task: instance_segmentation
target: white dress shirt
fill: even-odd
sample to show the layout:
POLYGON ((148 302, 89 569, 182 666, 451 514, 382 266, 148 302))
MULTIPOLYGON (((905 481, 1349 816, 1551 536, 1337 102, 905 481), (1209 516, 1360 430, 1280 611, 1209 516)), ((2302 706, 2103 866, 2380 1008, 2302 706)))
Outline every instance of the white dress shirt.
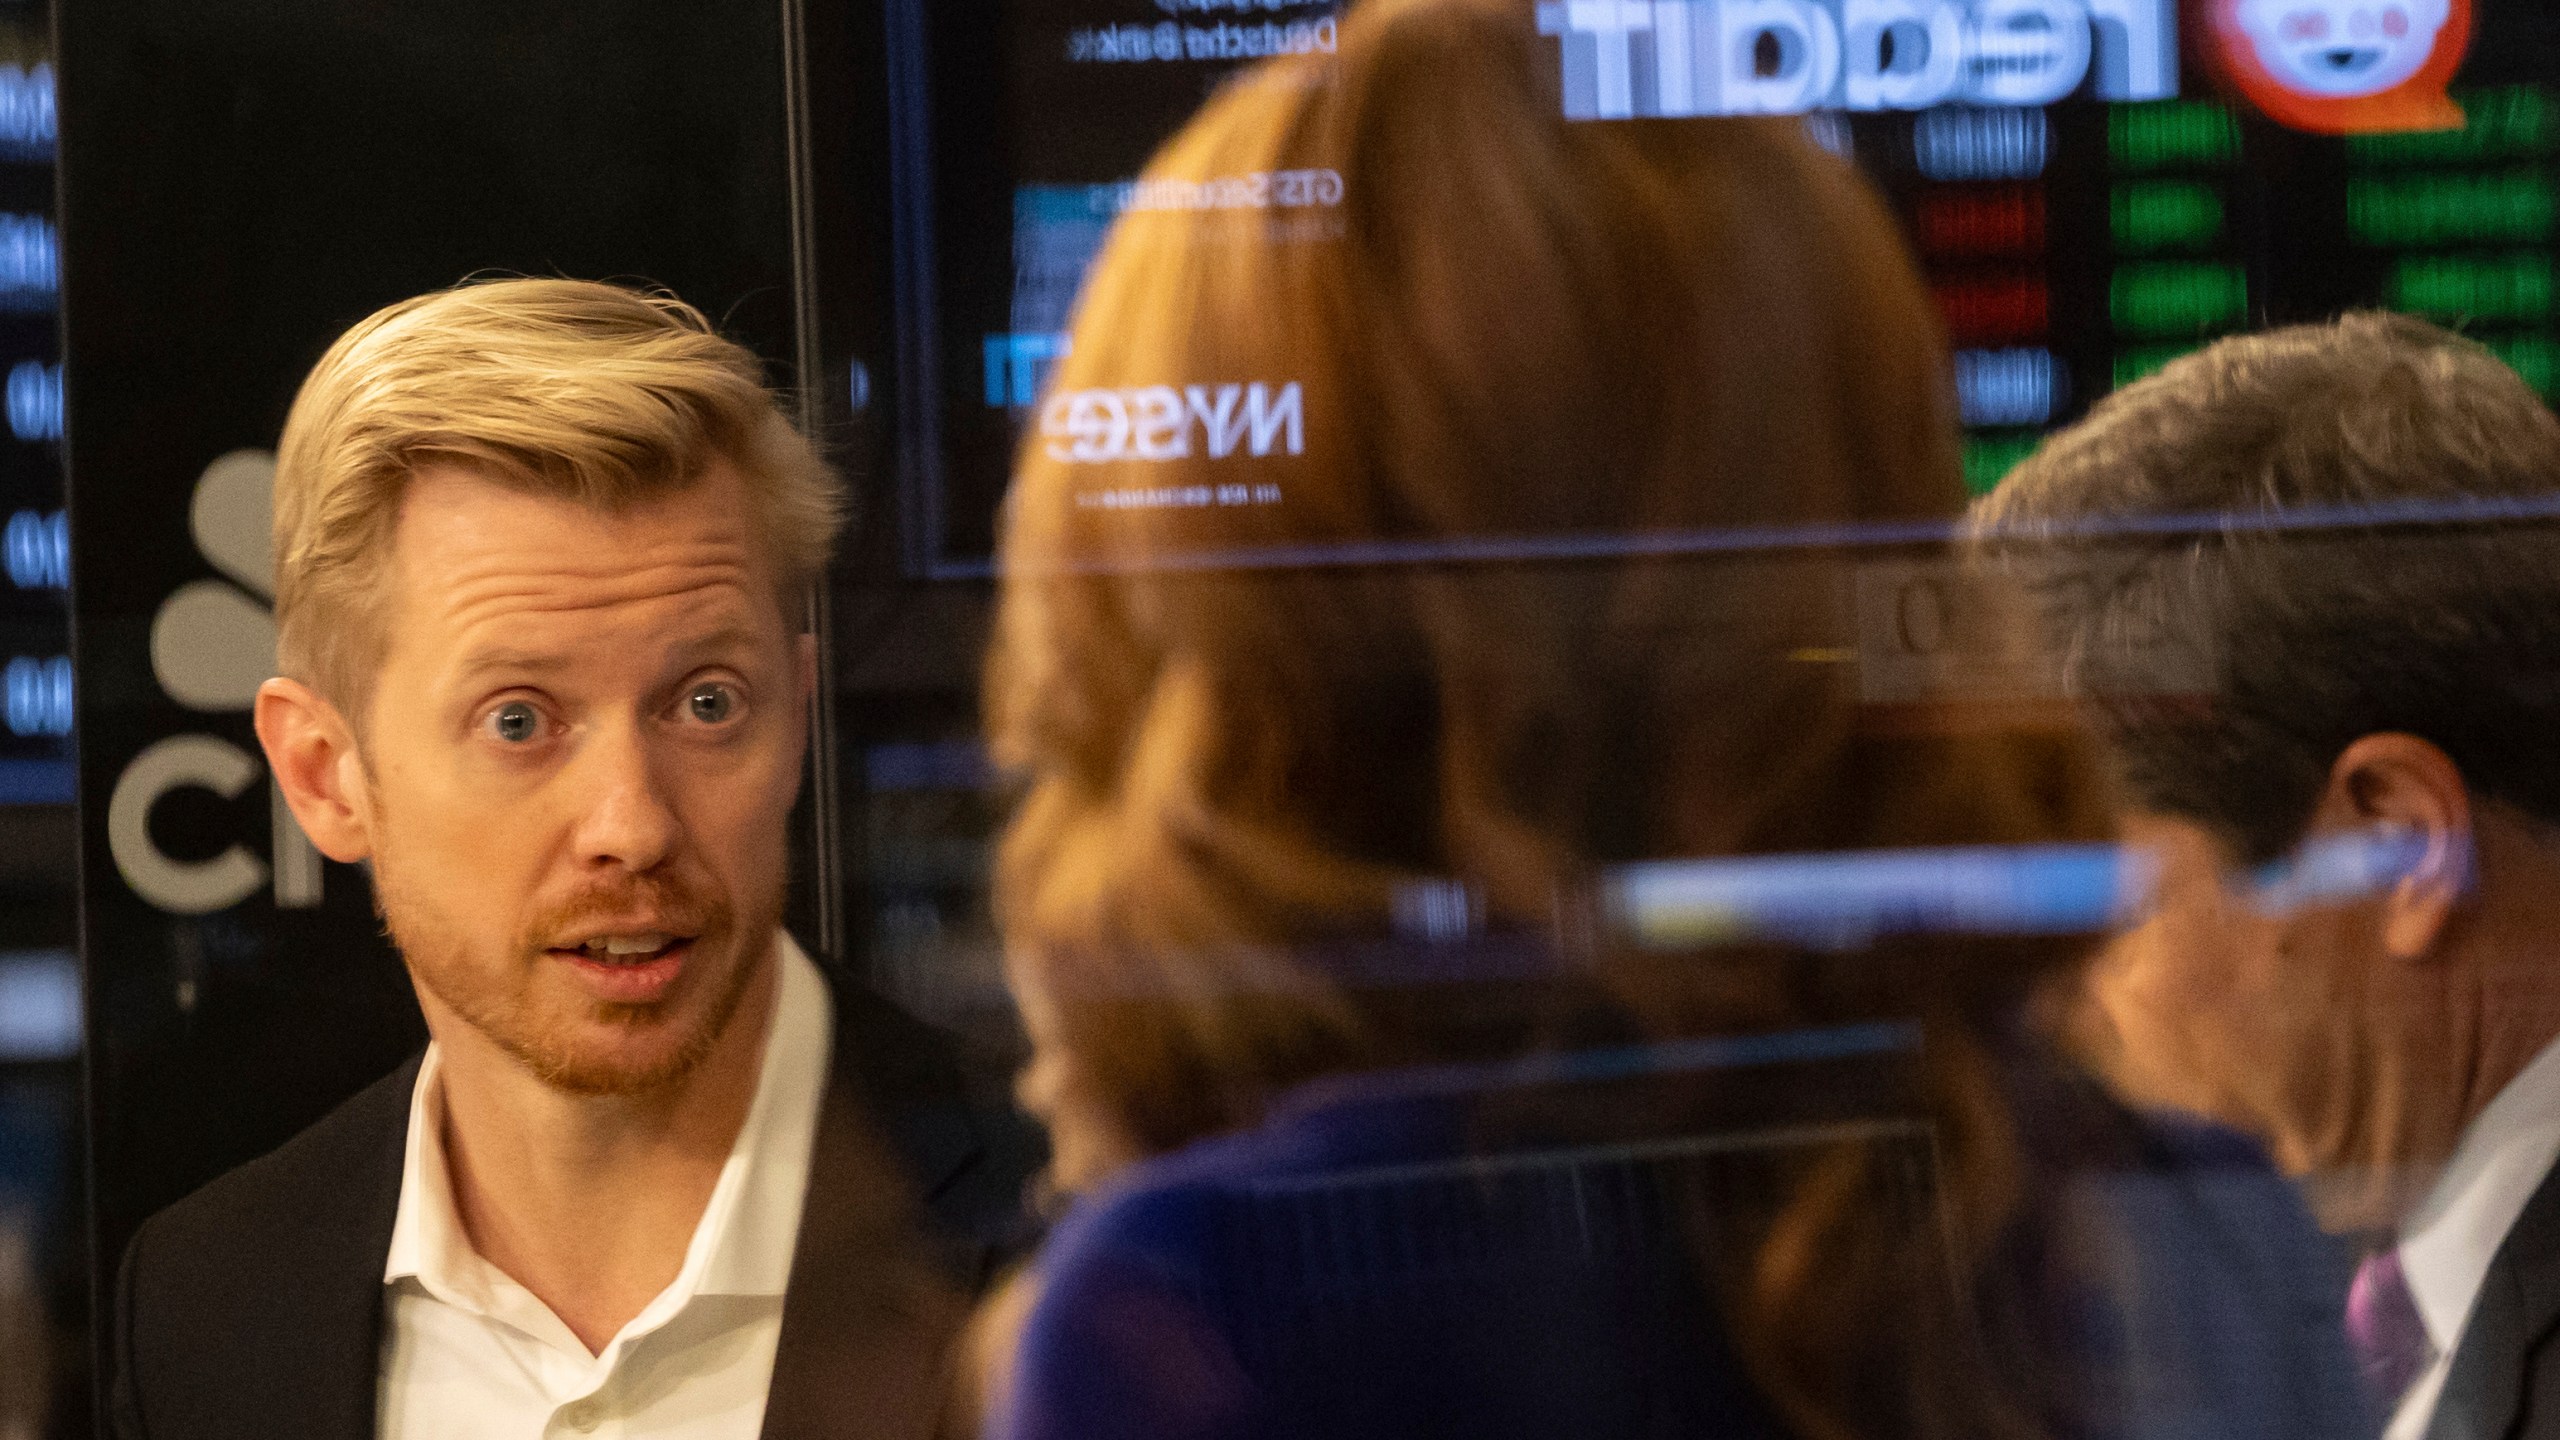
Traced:
POLYGON ((429 1046, 413 1094, 402 1185, 384 1278, 386 1314, 377 1403, 380 1440, 468 1437, 472 1440, 644 1436, 659 1440, 753 1440, 762 1425, 832 1042, 831 1002, 815 966, 786 934, 778 938, 780 980, 750 1109, 673 1281, 596 1355, 538 1298, 476 1253, 458 1220, 442 1143, 443 1099, 438 1051, 429 1046))
POLYGON ((2497 1251, 2536 1189, 2560 1158, 2560 1040, 2553 1041, 2513 1078, 2467 1127, 2449 1163, 2423 1203, 2402 1228, 2399 1249, 2408 1286, 2434 1348, 2434 1359, 2413 1383, 2392 1416, 2383 1440, 2418 1440, 2434 1413, 2468 1318, 2497 1251))

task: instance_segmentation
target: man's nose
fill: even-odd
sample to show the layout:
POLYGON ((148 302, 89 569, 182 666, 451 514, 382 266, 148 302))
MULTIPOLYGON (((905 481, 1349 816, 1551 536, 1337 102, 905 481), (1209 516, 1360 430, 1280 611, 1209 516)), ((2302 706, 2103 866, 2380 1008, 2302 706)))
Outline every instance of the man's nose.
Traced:
POLYGON ((618 866, 638 873, 653 870, 675 850, 682 830, 638 726, 610 726, 593 736, 578 759, 584 809, 576 835, 577 858, 582 866, 618 866))

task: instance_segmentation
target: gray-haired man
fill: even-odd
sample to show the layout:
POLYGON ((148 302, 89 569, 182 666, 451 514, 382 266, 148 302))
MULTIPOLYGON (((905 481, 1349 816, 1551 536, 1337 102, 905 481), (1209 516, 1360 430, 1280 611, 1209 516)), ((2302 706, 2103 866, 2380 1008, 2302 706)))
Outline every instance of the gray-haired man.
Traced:
POLYGON ((2229 339, 2115 395, 2029 460, 1977 508, 1976 524, 2031 583, 2119 768, 2128 840, 2153 848, 2164 865, 2150 915, 2111 949, 2090 979, 2087 1033, 2103 1064, 2135 1095, 2204 1112, 2260 1134, 2284 1169, 2304 1178, 2326 1224, 2371 1242, 2349 1297, 2347 1327, 2393 1438, 2560 1435, 2560 904, 2560 420, 2486 348, 2405 317, 2353 315, 2335 324, 2229 339), (2384 865, 2337 881, 2340 858, 2384 865))

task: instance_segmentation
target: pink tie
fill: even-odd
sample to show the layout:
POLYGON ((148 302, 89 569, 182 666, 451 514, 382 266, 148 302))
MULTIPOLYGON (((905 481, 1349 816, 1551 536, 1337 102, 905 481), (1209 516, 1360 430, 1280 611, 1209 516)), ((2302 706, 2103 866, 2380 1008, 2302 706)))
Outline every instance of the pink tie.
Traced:
POLYGON ((2379 1407, 2388 1414, 2433 1359, 2433 1345, 2408 1284, 2396 1246, 2370 1255, 2357 1269, 2348 1294, 2345 1327, 2364 1382, 2379 1407))

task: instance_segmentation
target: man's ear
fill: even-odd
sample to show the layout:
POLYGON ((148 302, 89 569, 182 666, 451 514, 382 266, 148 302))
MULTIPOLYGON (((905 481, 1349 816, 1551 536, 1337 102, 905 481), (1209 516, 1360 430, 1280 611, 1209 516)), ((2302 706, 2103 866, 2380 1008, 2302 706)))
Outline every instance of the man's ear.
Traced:
POLYGON ((372 857, 372 811, 364 771, 353 730, 335 705, 298 681, 273 677, 262 684, 255 699, 255 727, 278 786, 306 835, 324 856, 353 864, 372 857))
POLYGON ((2380 732, 2354 740, 2334 761, 2312 828, 2331 831, 2360 829, 2401 834, 2413 841, 2411 861, 2382 897, 2382 945, 2395 958, 2415 960, 2432 952, 2472 881, 2474 816, 2471 799, 2459 769, 2440 747, 2415 735, 2380 732))

